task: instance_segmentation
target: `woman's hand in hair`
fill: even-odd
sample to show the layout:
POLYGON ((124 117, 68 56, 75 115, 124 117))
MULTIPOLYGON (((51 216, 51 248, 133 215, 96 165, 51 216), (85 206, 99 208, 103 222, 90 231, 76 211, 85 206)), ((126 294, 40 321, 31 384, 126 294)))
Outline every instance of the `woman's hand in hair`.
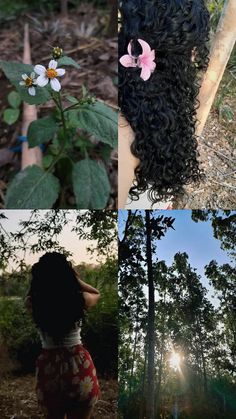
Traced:
POLYGON ((78 276, 78 273, 77 276, 79 282, 81 286, 82 291, 85 292, 93 294, 98 294, 100 295, 99 291, 95 288, 89 284, 81 280, 78 276))
POLYGON ((98 290, 97 293, 85 292, 83 292, 83 296, 85 301, 85 306, 87 309, 91 307, 95 306, 100 298, 100 294, 98 290))

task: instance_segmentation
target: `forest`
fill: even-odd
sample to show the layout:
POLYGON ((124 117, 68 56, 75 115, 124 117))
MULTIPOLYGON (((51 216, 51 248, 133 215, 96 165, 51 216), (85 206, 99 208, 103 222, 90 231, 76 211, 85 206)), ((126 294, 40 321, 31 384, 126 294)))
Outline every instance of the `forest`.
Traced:
MULTIPOLYGON (((126 419, 134 418, 141 419, 198 419, 202 418, 229 419, 236 417, 236 277, 235 254, 236 213, 231 211, 205 211, 169 211, 121 211, 119 219, 119 320, 120 330, 119 353, 119 418, 126 419), (182 242, 191 223, 202 229, 202 224, 209 224, 211 239, 219 242, 224 261, 210 260, 204 267, 204 273, 199 274, 199 270, 189 262, 194 251, 195 236, 188 252, 178 251, 174 254, 170 263, 159 258, 159 253, 168 234, 176 235, 177 248, 182 249, 182 242), (176 227, 178 220, 185 212, 190 214, 190 224, 183 224, 183 230, 176 227)), ((205 257, 201 252, 198 256, 200 261, 205 257)), ((200 248, 205 246, 200 240, 200 248)))
POLYGON ((24 302, 29 286, 31 275, 30 257, 40 255, 46 251, 59 251, 65 253, 69 258, 76 261, 80 252, 80 241, 87 240, 88 252, 91 256, 91 262, 81 261, 76 263, 75 268, 81 278, 100 290, 102 297, 97 306, 87 313, 84 323, 82 333, 83 343, 90 352, 94 360, 98 373, 102 394, 94 413, 94 418, 115 418, 117 395, 117 341, 118 337, 117 320, 117 269, 116 246, 116 220, 117 216, 115 212, 63 211, 9 211, 0 213, 0 327, 0 415, 1 419, 13 417, 37 419, 43 417, 37 408, 34 384, 35 361, 40 352, 41 346, 38 333, 26 308, 24 302), (69 235, 69 242, 75 241, 75 251, 67 246, 69 235), (18 213, 18 226, 14 229, 16 214, 18 213))

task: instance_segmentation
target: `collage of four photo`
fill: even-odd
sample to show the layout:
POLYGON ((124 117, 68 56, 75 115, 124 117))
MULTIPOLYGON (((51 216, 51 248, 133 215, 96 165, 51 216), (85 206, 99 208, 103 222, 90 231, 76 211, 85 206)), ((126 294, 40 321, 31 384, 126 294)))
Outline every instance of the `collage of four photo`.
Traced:
POLYGON ((236 87, 236 0, 93 0, 0 0, 0 389, 0 419, 236 419, 236 87))

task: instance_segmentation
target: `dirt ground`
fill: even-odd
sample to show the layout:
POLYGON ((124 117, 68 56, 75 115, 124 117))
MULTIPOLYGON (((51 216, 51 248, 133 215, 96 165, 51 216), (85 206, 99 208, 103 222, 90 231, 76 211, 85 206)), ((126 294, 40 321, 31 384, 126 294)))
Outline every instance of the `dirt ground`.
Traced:
MULTIPOLYGON (((51 57, 52 46, 61 46, 65 53, 81 65, 80 71, 69 66, 61 85, 68 94, 78 97, 81 93, 81 86, 85 85, 89 92, 101 100, 113 106, 117 107, 117 38, 106 38, 106 31, 109 21, 109 15, 103 11, 95 9, 89 4, 83 3, 75 10, 71 10, 67 19, 61 19, 59 15, 46 16, 41 14, 24 15, 16 21, 12 21, 4 25, 0 30, 0 56, 2 60, 8 60, 22 62, 24 25, 28 21, 30 25, 30 36, 32 63, 46 65, 51 57)), ((2 121, 3 110, 7 108, 7 94, 14 89, 0 70, 0 193, 0 208, 4 208, 4 197, 7 186, 11 179, 20 169, 20 154, 11 152, 9 148, 16 145, 16 141, 21 129, 21 122, 16 123, 10 127, 2 121)), ((117 152, 112 152, 111 160, 106 164, 112 188, 108 205, 108 209, 115 209, 117 192, 117 152)), ((39 116, 46 116, 54 104, 49 102, 38 107, 39 116)))
MULTIPOLYGON (((36 398, 34 389, 35 383, 35 379, 33 375, 25 375, 27 376, 15 377, 11 377, 1 380, 0 389, 0 419, 43 419, 43 416, 38 411, 36 398)), ((100 379, 99 379, 102 395, 101 400, 98 401, 95 407, 92 419, 117 419, 117 398, 118 386, 117 381, 100 379)))
POLYGON ((209 117, 202 136, 199 140, 199 149, 201 166, 205 175, 205 181, 198 186, 194 185, 190 185, 185 188, 185 195, 180 199, 175 202, 174 207, 178 209, 202 209, 206 208, 213 209, 232 209, 236 207, 236 171, 235 167, 236 163, 236 99, 230 101, 231 105, 231 109, 234 109, 234 120, 227 125, 219 122, 219 116, 213 108, 209 117))

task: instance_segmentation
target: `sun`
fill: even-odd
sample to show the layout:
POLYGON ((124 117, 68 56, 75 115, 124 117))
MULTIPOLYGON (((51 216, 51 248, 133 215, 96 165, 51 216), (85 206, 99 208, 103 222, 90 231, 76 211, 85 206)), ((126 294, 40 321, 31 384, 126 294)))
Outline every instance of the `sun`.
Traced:
POLYGON ((170 367, 174 369, 175 371, 178 370, 180 371, 181 358, 180 354, 176 353, 178 352, 173 351, 171 354, 169 361, 170 363, 170 367))

